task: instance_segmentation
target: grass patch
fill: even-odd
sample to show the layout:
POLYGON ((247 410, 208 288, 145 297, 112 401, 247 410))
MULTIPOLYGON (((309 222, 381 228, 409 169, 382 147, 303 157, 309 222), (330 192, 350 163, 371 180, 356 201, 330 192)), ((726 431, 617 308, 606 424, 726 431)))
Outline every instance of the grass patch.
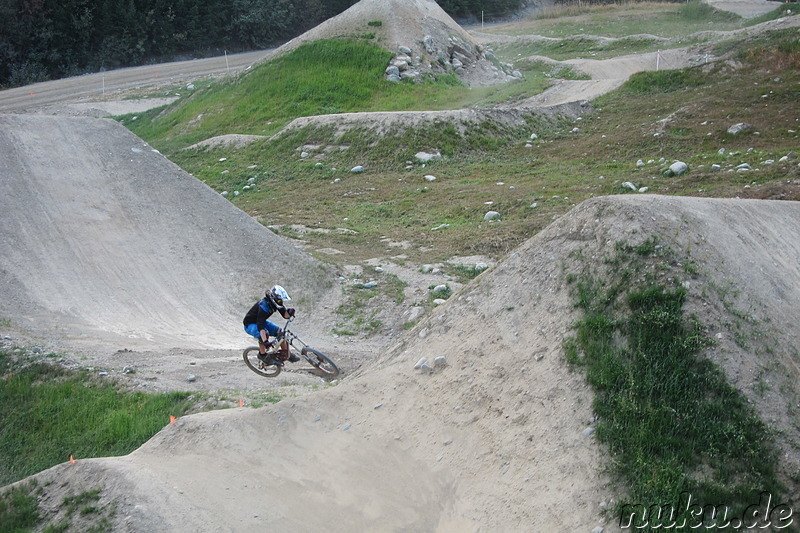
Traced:
POLYGON ((689 69, 650 71, 637 73, 630 77, 622 87, 622 91, 642 96, 658 93, 664 93, 701 86, 705 83, 705 78, 699 70, 691 68, 689 69))
POLYGON ((37 498, 33 493, 35 487, 35 483, 28 483, 10 488, 0 493, 0 531, 7 532, 16 532, 31 531, 40 521, 40 515, 37 498))
POLYGON ((378 333, 383 326, 383 322, 378 316, 382 307, 374 302, 387 301, 397 305, 404 301, 404 288, 408 285, 393 274, 381 274, 379 281, 372 281, 368 282, 356 281, 345 287, 346 301, 337 308, 336 312, 339 317, 333 330, 337 335, 354 336, 370 336, 378 333))
MULTIPOLYGON (((576 303, 584 315, 575 325, 576 335, 566 343, 567 360, 572 364, 584 368, 596 395, 593 406, 598 418, 596 436, 608 447, 614 471, 627 489, 627 497, 619 503, 619 510, 681 502, 687 493, 700 505, 726 503, 731 509, 731 516, 741 516, 747 506, 758 501, 761 491, 768 491, 777 497, 785 491, 776 478, 777 455, 770 433, 743 396, 727 382, 723 372, 699 353, 711 342, 703 336, 701 323, 684 319, 682 310, 686 293, 681 286, 668 287, 649 281, 631 284, 631 276, 613 283, 586 274, 572 278, 576 303)), ((641 272, 641 263, 660 253, 656 240, 650 240, 635 248, 621 247, 621 254, 609 261, 616 273, 641 272)), ((684 508, 675 520, 695 520, 684 508)))
POLYGON ((8 353, 0 351, 0 375, 5 376, 0 382, 0 405, 14 407, 0 411, 0 485, 11 483, 65 461, 73 454, 76 458, 125 455, 140 446, 168 423, 170 415, 181 416, 194 404, 188 392, 153 395, 121 391, 112 383, 96 379, 88 373, 74 373, 40 362, 24 365, 13 361, 8 353))

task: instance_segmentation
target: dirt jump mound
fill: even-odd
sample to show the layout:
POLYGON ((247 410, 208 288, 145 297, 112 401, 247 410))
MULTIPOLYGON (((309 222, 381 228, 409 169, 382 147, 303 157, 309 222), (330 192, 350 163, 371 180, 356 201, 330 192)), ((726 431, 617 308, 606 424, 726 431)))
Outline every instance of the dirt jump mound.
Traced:
POLYGON ((108 120, 3 114, 0 118, 0 158, 2 162, 3 192, 0 196, 0 249, 0 314, 52 341, 95 346, 106 344, 118 347, 236 347, 242 344, 241 318, 253 299, 261 296, 265 286, 284 279, 295 297, 316 301, 332 287, 328 270, 284 240, 276 236, 218 194, 168 160, 116 122, 108 120))

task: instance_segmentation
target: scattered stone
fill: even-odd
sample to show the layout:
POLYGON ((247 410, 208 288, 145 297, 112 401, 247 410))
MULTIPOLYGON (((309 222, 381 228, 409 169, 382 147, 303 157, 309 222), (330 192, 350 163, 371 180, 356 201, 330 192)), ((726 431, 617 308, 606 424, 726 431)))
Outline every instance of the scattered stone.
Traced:
POLYGON ((440 160, 442 157, 440 153, 429 153, 422 151, 415 154, 416 159, 422 162, 429 162, 435 160, 440 160))
POLYGON ((444 223, 440 225, 433 228, 432 227, 432 231, 437 231, 439 230, 448 228, 450 225, 446 223, 444 223))
POLYGON ((131 366, 125 366, 122 371, 124 375, 125 374, 134 374, 135 372, 135 368, 131 366))
POLYGON ((343 426, 343 431, 347 431, 351 428, 351 424, 347 423, 349 424, 345 424, 345 426, 343 426))
POLYGON ((108 376, 108 372, 106 371, 99 371, 98 374, 99 376, 104 377, 108 376))
POLYGON ((434 299, 432 303, 437 306, 444 304, 446 301, 445 299, 437 298, 438 299, 434 299))
POLYGON ((739 123, 733 125, 729 127, 727 131, 729 134, 736 135, 749 130, 753 128, 753 126, 749 124, 745 123, 739 123))
POLYGON ((530 136, 530 139, 534 140, 538 139, 538 135, 536 133, 532 133, 530 136))
POLYGON ((37 346, 34 346, 32 350, 34 354, 41 354, 43 353, 43 349, 41 347, 37 346))
POLYGON ((446 285, 436 285, 432 290, 433 293, 436 294, 446 293, 449 289, 450 288, 446 285))
POLYGON ((421 368, 422 366, 423 365, 427 363, 427 358, 425 357, 421 357, 415 365, 414 368, 417 369, 421 368))
POLYGON ((435 176, 431 175, 425 175, 424 178, 426 181, 431 182, 435 181, 437 179, 435 176))
POLYGON ((187 377, 187 381, 191 383, 191 382, 195 382, 197 378, 196 377, 195 375, 190 375, 188 376, 187 377))
POLYGON ((712 164, 711 167, 712 171, 720 171, 721 169, 721 165, 717 164, 712 164))
POLYGON ((584 437, 588 437, 592 435, 595 431, 595 428, 593 427, 587 427, 582 433, 584 437))
POLYGON ((368 289, 378 286, 378 282, 374 281, 373 281, 362 284, 362 287, 368 289))
POLYGON ((443 367, 447 366, 447 361, 445 356, 439 356, 435 358, 434 363, 434 367, 443 367))
POLYGON ((364 171, 366 169, 361 165, 360 165, 353 167, 351 170, 351 172, 356 173, 360 173, 364 171))
POLYGON ((489 211, 484 215, 484 219, 485 221, 489 221, 500 220, 501 216, 499 212, 493 211, 489 211))
POLYGON ((645 162, 641 159, 639 159, 636 164, 636 166, 640 168, 645 166, 645 162))
POLYGON ((409 55, 409 56, 413 53, 412 49, 406 46, 399 46, 398 48, 399 52, 405 55, 409 55))
POLYGON ((226 197, 230 194, 229 193, 228 191, 223 191, 222 193, 221 191, 221 196, 226 197))
POLYGON ((384 405, 381 403, 376 404, 373 408, 374 409, 376 410, 382 407, 384 405))
POLYGON ((604 532, 604 528, 600 526, 596 526, 592 531, 592 533, 602 533, 604 532))
POLYGON ((11 336, 7 335, 4 335, 3 339, 6 340, 13 340, 11 336))
POLYGON ((623 188, 624 187, 630 189, 634 191, 638 191, 638 187, 632 183, 630 182, 626 182, 622 183, 623 188))
POLYGON ((752 168, 748 163, 744 163, 735 167, 737 171, 748 171, 752 170, 752 168))
POLYGON ((640 193, 645 193, 649 191, 649 187, 642 187, 637 191, 640 193))
POLYGON ((688 165, 685 163, 680 161, 676 161, 668 168, 668 174, 671 178, 671 176, 680 176, 688 171, 688 165))

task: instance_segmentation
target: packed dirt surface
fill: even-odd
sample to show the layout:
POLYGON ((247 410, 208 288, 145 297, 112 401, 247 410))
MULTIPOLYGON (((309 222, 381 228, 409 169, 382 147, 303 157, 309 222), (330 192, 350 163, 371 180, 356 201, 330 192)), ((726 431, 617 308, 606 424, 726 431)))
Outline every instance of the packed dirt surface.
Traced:
MULTIPOLYGON (((335 307, 340 300, 339 273, 313 259, 295 243, 276 236, 112 120, 92 118, 125 103, 84 100, 89 90, 52 82, 58 89, 40 101, 18 99, 25 91, 1 94, 0 114, 0 218, 0 317, 6 346, 35 345, 67 353, 65 364, 101 369, 128 386, 146 390, 198 390, 236 408, 181 417, 128 457, 68 461, 37 475, 51 524, 63 518, 63 496, 101 487, 100 506, 114 507, 114 532, 385 531, 490 532, 501 531, 616 531, 615 518, 605 512, 619 495, 606 476, 604 453, 593 436, 592 394, 581 374, 570 370, 563 359, 563 344, 577 315, 565 276, 607 256, 620 240, 636 245, 653 236, 696 265, 696 274, 687 282, 688 312, 701 316, 716 344, 709 355, 759 410, 765 423, 782 436, 781 463, 786 473, 800 470, 798 410, 800 404, 797 326, 800 316, 800 203, 634 195, 598 198, 579 205, 458 292, 407 333, 348 343, 330 334, 335 307), (241 316, 269 284, 287 285, 300 311, 296 324, 299 336, 333 357, 345 370, 342 380, 329 385, 312 376, 287 372, 271 383, 249 371, 240 360, 241 347, 251 342, 241 329, 241 316), (757 353, 734 342, 742 327, 756 329, 768 345, 757 353), (248 407, 276 386, 289 398, 256 410, 248 407)), ((625 58, 583 65, 601 80, 623 80, 635 66, 625 58)), ((588 98, 588 92, 558 96, 563 103, 588 98)), ((676 51, 682 59, 699 60, 694 52, 676 51)))

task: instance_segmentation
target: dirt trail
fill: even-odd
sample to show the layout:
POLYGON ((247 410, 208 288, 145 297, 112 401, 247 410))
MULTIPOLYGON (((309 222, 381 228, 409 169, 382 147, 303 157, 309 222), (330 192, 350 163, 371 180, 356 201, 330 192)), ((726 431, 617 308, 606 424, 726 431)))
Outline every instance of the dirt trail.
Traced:
MULTIPOLYGON (((581 267, 574 257, 602 256, 618 239, 637 244, 655 235, 679 254, 690 254, 700 273, 689 285, 689 303, 720 336, 712 356, 724 365, 726 372, 788 435, 785 445, 799 436, 789 417, 797 396, 796 326, 800 313, 793 303, 800 299, 800 204, 793 202, 700 199, 636 195, 600 198, 585 202, 534 237, 439 308, 383 356, 333 388, 256 410, 239 409, 199 414, 179 420, 128 457, 69 462, 38 475, 41 485, 58 478, 74 490, 95 485, 105 486, 104 498, 116 501, 121 531, 249 531, 267 527, 272 531, 312 530, 341 531, 590 531, 599 524, 614 532, 613 517, 604 516, 600 504, 615 497, 601 473, 603 461, 592 430, 591 393, 580 374, 569 370, 562 357, 562 343, 576 314, 563 274, 581 267), (757 325, 768 327, 775 361, 762 361, 737 347, 731 338, 729 306, 745 305, 757 325), (751 385, 765 370, 784 393, 758 398, 751 385), (430 374, 413 369, 420 357, 447 359, 430 374), (741 287, 742 301, 726 302, 712 287, 741 287), (488 344, 476 325, 489 334, 488 344)), ((782 459, 788 468, 800 467, 798 451, 787 446, 782 459)), ((57 502, 59 490, 55 483, 43 498, 57 502)))

